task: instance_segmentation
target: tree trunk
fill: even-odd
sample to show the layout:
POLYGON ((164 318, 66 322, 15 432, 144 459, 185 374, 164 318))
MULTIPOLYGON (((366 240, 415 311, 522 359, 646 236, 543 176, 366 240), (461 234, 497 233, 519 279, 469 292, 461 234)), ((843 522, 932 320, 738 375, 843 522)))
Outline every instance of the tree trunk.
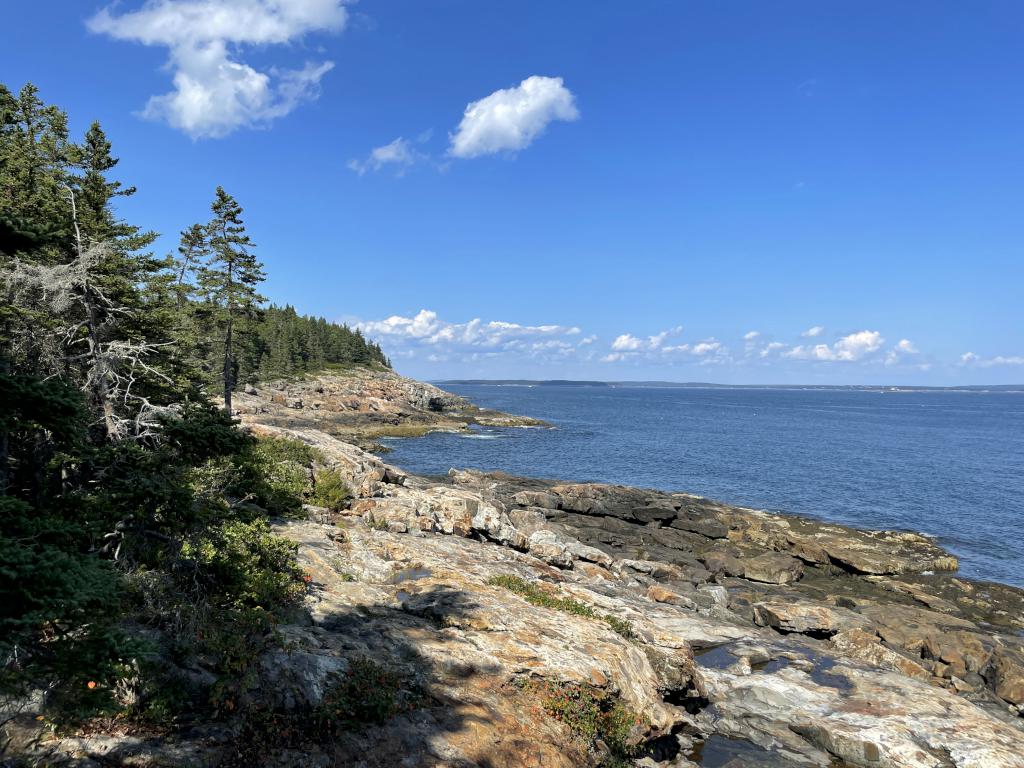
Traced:
POLYGON ((229 314, 226 331, 223 370, 224 395, 225 413, 229 416, 233 415, 232 406, 233 373, 232 342, 233 321, 229 314))

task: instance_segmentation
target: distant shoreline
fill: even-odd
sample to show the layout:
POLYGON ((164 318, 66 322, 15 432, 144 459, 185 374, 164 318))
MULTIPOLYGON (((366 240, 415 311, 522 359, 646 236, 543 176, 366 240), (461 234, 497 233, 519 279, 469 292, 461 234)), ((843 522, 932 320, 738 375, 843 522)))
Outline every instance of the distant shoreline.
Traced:
POLYGON ((925 386, 905 385, 832 385, 810 384, 724 384, 705 382, 630 381, 546 380, 509 379, 444 379, 429 382, 440 387, 465 385, 484 386, 561 387, 622 388, 707 389, 785 390, 802 391, 818 390, 827 391, 844 391, 890 393, 956 392, 976 394, 983 393, 1024 394, 1024 384, 1000 385, 925 386))

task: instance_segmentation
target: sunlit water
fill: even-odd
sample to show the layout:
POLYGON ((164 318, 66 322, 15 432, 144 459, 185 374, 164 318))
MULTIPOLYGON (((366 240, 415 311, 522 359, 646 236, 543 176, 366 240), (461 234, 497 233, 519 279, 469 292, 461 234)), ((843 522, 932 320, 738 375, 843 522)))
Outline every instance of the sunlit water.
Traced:
POLYGON ((468 435, 436 434, 422 438, 387 441, 393 452, 386 460, 417 474, 445 474, 451 467, 499 470, 529 476, 582 481, 599 481, 690 492, 745 506, 793 512, 868 528, 908 529, 930 534, 960 557, 963 574, 1024 586, 1024 395, 1004 393, 885 393, 841 390, 701 389, 494 386, 477 384, 448 387, 480 405, 544 419, 557 429, 487 429, 468 435))

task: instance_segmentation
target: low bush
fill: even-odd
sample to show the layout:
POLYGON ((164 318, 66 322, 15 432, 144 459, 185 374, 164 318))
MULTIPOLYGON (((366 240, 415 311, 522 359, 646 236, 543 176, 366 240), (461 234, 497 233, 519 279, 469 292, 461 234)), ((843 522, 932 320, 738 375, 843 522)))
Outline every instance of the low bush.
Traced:
POLYGON ((607 746, 609 754, 605 756, 604 766, 625 765, 627 760, 636 755, 637 749, 631 742, 630 737, 633 727, 639 723, 637 716, 626 708, 617 697, 602 689, 590 685, 543 680, 539 681, 530 680, 519 684, 526 690, 539 697, 544 711, 551 717, 565 725, 574 736, 590 748, 595 748, 599 740, 607 746))
POLYGON ((314 721, 320 733, 328 737, 338 732, 384 722, 400 713, 410 711, 422 705, 424 698, 423 692, 399 673, 365 658, 351 659, 345 674, 339 676, 326 692, 323 699, 314 712, 314 721))
POLYGON ((296 544, 273 534, 267 522, 261 519, 250 522, 228 521, 202 531, 184 542, 175 569, 183 575, 188 575, 218 606, 236 608, 263 608, 271 612, 295 604, 304 593, 303 575, 295 560, 296 544))
POLYGON ((336 469, 322 468, 315 471, 313 477, 313 490, 310 499, 311 503, 328 509, 333 512, 338 512, 345 508, 352 495, 348 485, 336 469))

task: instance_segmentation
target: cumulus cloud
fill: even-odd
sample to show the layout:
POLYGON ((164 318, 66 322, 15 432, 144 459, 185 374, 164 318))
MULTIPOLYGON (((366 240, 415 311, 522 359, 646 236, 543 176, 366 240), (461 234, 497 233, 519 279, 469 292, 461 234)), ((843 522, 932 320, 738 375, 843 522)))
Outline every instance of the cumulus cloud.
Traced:
POLYGON ((627 333, 619 336, 612 342, 612 349, 619 351, 635 351, 640 349, 642 342, 639 338, 635 337, 627 333))
POLYGON ((334 67, 331 61, 309 62, 297 70, 272 67, 262 72, 238 59, 243 47, 291 44, 311 32, 342 30, 348 17, 343 0, 147 0, 138 10, 117 13, 112 6, 102 9, 86 23, 91 32, 169 50, 168 70, 172 71, 173 91, 150 98, 142 112, 143 117, 164 121, 194 138, 222 137, 240 128, 266 124, 293 111, 299 104, 318 97, 320 79, 334 67))
POLYGON ((552 121, 573 121, 579 118, 574 96, 559 77, 532 76, 523 80, 519 86, 499 90, 467 106, 460 124, 450 139, 449 155, 460 158, 470 158, 506 151, 516 151, 526 148, 541 134, 552 121))
POLYGON ((798 345, 784 353, 785 357, 796 359, 824 361, 855 362, 860 360, 882 348, 884 340, 879 332, 866 330, 847 335, 841 338, 832 345, 820 344, 810 346, 798 345))
POLYGON ((362 160, 353 159, 348 162, 347 166, 361 176, 368 171, 378 171, 387 166, 393 166, 400 174, 424 157, 415 150, 410 142, 400 136, 388 144, 375 148, 370 152, 369 156, 362 160))
POLYGON ((808 338, 820 336, 826 329, 822 326, 813 326, 800 335, 808 338))
POLYGON ((759 338, 761 334, 757 331, 750 331, 743 335, 743 339, 748 342, 752 342, 759 338))
POLYGON ((556 355, 563 357, 574 353, 577 347, 575 340, 580 331, 578 327, 553 324, 527 325, 503 321, 484 321, 478 318, 461 323, 445 321, 434 311, 423 309, 413 316, 394 315, 382 320, 359 322, 355 324, 362 332, 381 341, 388 349, 413 350, 420 348, 429 349, 432 355, 450 358, 455 354, 467 359, 469 355, 484 355, 490 353, 511 353, 539 357, 556 355))
POLYGON ((770 342, 760 350, 760 357, 765 358, 769 357, 774 353, 785 348, 786 344, 779 342, 770 342))
POLYGON ((712 338, 694 344, 688 343, 671 344, 666 341, 682 333, 683 327, 677 326, 646 337, 638 337, 628 333, 621 334, 613 340, 609 353, 601 358, 601 362, 612 363, 630 360, 635 361, 643 360, 656 363, 679 360, 679 356, 688 354, 701 359, 701 363, 712 362, 720 362, 728 359, 728 350, 724 345, 712 338))
POLYGON ((683 329, 682 326, 677 326, 644 338, 636 337, 629 333, 622 334, 615 338, 611 346, 612 350, 616 352, 629 352, 666 350, 675 349, 674 347, 664 347, 666 340, 681 333, 683 329))

